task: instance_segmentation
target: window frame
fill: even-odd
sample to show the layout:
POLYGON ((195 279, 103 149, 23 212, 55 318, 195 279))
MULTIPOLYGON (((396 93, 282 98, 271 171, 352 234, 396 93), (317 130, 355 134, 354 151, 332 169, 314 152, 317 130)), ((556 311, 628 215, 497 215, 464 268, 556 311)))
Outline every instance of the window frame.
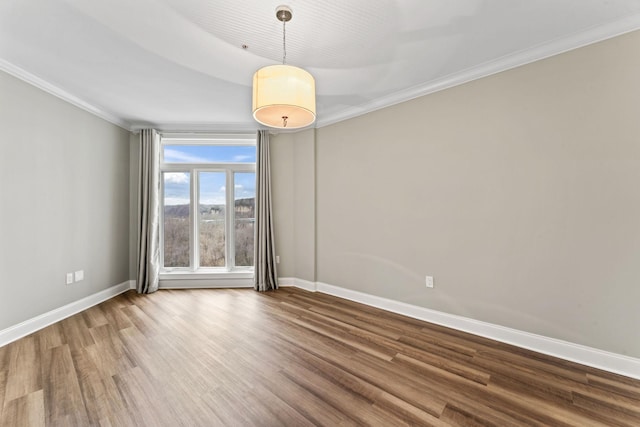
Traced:
POLYGON ((226 278, 246 278, 253 277, 255 266, 235 266, 235 172, 241 172, 256 173, 256 163, 238 162, 192 163, 183 162, 177 163, 164 163, 164 147, 170 145, 185 145, 250 146, 257 148, 256 134, 177 134, 166 133, 161 135, 159 172, 160 180, 160 213, 159 217, 160 225, 160 279, 226 278), (225 267, 200 267, 200 261, 199 228, 201 212, 197 208, 200 203, 200 172, 225 172, 225 267), (164 267, 164 173, 189 173, 190 196, 189 211, 190 215, 189 224, 189 267, 164 267))

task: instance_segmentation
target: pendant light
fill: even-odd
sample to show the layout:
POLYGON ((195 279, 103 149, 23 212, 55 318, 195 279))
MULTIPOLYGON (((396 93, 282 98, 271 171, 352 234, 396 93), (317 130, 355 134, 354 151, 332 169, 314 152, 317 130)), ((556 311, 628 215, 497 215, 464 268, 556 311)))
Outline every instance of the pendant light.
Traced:
POLYGON ((311 125, 316 120, 315 81, 312 75, 303 69, 286 64, 286 24, 292 17, 292 10, 287 6, 280 6, 276 8, 276 18, 283 23, 283 58, 282 65, 267 66, 256 71, 253 77, 253 116, 256 121, 268 127, 283 129, 296 129, 311 125))

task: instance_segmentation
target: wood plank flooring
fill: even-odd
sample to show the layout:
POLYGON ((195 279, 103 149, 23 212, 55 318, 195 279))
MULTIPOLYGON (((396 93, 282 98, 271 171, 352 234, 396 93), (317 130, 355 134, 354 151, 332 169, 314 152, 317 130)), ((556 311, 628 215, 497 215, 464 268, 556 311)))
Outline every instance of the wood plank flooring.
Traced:
POLYGON ((0 426, 339 426, 360 425, 383 426, 421 425, 428 426, 640 426, 640 382, 329 296, 286 287, 276 292, 258 293, 251 290, 164 290, 144 297, 131 291, 0 348, 0 426))

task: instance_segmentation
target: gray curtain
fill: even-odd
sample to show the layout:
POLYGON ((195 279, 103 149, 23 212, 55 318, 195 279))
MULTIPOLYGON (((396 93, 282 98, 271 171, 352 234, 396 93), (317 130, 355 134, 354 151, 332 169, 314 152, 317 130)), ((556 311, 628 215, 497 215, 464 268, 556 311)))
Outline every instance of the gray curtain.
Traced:
POLYGON ((137 283, 136 288, 138 293, 152 293, 158 289, 160 264, 159 247, 159 204, 160 182, 159 173, 160 137, 156 130, 150 129, 145 129, 140 132, 139 170, 138 191, 138 226, 137 283))
POLYGON ((260 130, 257 136, 256 192, 256 220, 255 225, 256 229, 254 249, 254 262, 255 266, 254 287, 257 291, 266 291, 278 288, 275 255, 275 248, 272 215, 272 205, 270 171, 269 136, 268 131, 260 130))

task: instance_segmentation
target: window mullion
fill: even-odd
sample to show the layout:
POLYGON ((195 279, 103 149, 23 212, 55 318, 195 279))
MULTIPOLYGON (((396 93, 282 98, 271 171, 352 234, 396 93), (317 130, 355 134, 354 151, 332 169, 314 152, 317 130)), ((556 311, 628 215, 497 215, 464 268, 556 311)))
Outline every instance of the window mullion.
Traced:
POLYGON ((162 269, 166 268, 165 267, 164 244, 164 226, 165 206, 164 171, 160 170, 160 179, 159 204, 159 222, 161 230, 159 234, 159 250, 160 264, 162 269))
POLYGON ((235 267, 235 239, 234 232, 235 217, 234 174, 229 168, 226 172, 227 183, 226 188, 226 202, 228 207, 227 211, 225 228, 226 236, 226 242, 227 262, 226 262, 228 270, 233 270, 235 267))
POLYGON ((191 180, 191 192, 190 215, 190 266, 192 271, 198 270, 199 266, 199 218, 200 213, 199 210, 199 181, 198 170, 193 168, 190 170, 191 180))

